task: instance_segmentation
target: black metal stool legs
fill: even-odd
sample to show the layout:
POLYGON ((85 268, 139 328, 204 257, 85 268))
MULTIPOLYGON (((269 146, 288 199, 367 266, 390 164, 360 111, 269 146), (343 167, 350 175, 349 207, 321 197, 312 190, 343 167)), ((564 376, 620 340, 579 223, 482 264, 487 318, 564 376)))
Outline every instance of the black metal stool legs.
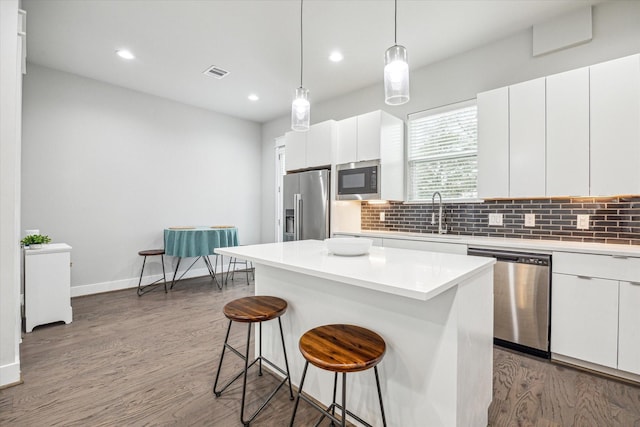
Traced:
POLYGON ((213 392, 217 398, 234 382, 243 375, 243 384, 241 410, 240 418, 243 425, 248 426, 266 406, 284 384, 288 381, 289 385, 291 400, 293 400, 293 395, 282 327, 281 320, 278 316, 278 318, 285 362, 286 372, 272 362, 262 356, 262 333, 261 322, 257 322, 259 329, 258 337, 259 341, 259 355, 249 364, 249 359, 252 323, 248 323, 246 346, 245 354, 243 354, 228 344, 228 340, 232 322, 230 319, 226 335, 224 344, 214 383, 213 392), (248 371, 254 364, 258 363, 260 377, 262 374, 262 363, 263 361, 285 376, 273 390, 262 404, 249 418, 245 420, 245 409, 247 378, 248 371), (245 361, 244 368, 229 381, 218 391, 217 386, 226 348, 228 349, 245 361))
MULTIPOLYGON (((346 409, 346 372, 342 373, 342 404, 337 404, 337 390, 338 372, 334 373, 333 401, 327 408, 323 408, 314 401, 302 394, 303 387, 309 363, 306 360, 301 380, 289 427, 293 427, 298 406, 301 398, 323 414, 313 427, 318 427, 325 417, 330 419, 332 427, 337 423, 342 427, 346 427, 346 419, 348 414, 360 423, 366 426, 371 427, 371 425, 350 411, 346 409), (342 413, 341 420, 335 416, 335 408, 341 409, 342 413)), ((382 396, 377 366, 373 366, 376 379, 377 392, 380 405, 383 426, 387 427, 383 405, 382 396)))
POLYGON ((377 366, 374 366, 374 370, 376 381, 378 396, 380 405, 382 421, 383 421, 383 426, 386 427, 386 419, 383 404, 382 396, 379 377, 377 366))
POLYGON ((146 254, 143 259, 143 263, 140 275, 139 282, 137 290, 137 295, 140 296, 154 289, 157 284, 162 280, 164 281, 164 289, 167 294, 167 286, 165 269, 164 264, 164 259, 161 254, 161 260, 163 272, 163 278, 157 280, 147 285, 141 286, 141 283, 146 262, 146 254))

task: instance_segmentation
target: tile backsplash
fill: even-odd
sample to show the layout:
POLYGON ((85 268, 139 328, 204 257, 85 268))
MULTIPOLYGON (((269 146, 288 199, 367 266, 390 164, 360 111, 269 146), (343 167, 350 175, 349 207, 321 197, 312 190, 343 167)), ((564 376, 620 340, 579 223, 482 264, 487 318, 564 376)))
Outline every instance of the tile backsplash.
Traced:
MULTIPOLYGON (((640 245, 640 195, 631 197, 546 199, 487 200, 480 203, 444 203, 443 210, 447 233, 463 235, 590 242, 640 245), (489 225, 489 214, 503 214, 503 226, 489 225), (578 229, 578 215, 589 215, 588 229, 578 229), (525 214, 535 214, 535 226, 525 226, 525 214)), ((420 204, 396 202, 385 204, 370 204, 362 202, 361 211, 361 227, 363 231, 374 231, 378 230, 402 232, 437 233, 438 226, 437 221, 438 205, 435 206, 436 224, 431 225, 434 209, 431 203, 420 204), (384 212, 384 221, 379 220, 382 212, 384 212)))

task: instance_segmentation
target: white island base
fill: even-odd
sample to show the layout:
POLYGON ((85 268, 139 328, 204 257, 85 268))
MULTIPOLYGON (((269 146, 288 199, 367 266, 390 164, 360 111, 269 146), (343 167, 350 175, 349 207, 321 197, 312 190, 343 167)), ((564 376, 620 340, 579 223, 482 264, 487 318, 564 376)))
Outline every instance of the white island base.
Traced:
MULTIPOLYGON (((221 253, 251 260, 256 264, 255 291, 257 295, 274 295, 287 300, 289 307, 282 319, 293 384, 298 386, 305 362, 298 349, 298 340, 304 332, 319 325, 335 323, 348 323, 368 328, 380 334, 386 340, 387 352, 379 367, 387 425, 407 427, 440 426, 487 426, 489 404, 492 399, 493 273, 492 262, 464 256, 384 248, 371 248, 377 264, 363 259, 335 257, 316 244, 297 246, 293 258, 280 251, 273 252, 276 246, 290 243, 220 249, 221 253), (399 289, 374 290, 369 287, 389 287, 385 280, 394 280, 386 273, 398 273, 398 281, 416 274, 407 271, 407 265, 397 267, 403 271, 396 272, 390 264, 398 260, 410 262, 420 261, 433 264, 428 271, 420 264, 415 271, 434 279, 435 275, 445 278, 427 290, 423 283, 399 285, 399 289), (319 262, 301 260, 301 250, 309 250, 309 256, 325 257, 319 262), (466 273, 454 274, 448 264, 462 264, 466 267, 466 273), (383 272, 375 271, 381 258, 386 266, 383 272), (339 272, 350 263, 354 265, 352 273, 339 272), (262 257, 257 253, 265 246, 271 255, 262 257), (376 283, 368 283, 362 277, 379 277, 376 283), (412 288, 409 297, 402 294, 407 286, 412 288), (475 263, 473 268, 465 265, 470 258, 475 263), (369 268, 375 270, 363 273, 358 268, 369 268)), ((375 426, 382 426, 373 369, 347 376, 347 408, 375 426)), ((310 366, 303 391, 326 405, 331 402, 333 387, 333 374, 310 366)), ((265 322, 263 326, 263 355, 284 367, 277 322, 265 322)))

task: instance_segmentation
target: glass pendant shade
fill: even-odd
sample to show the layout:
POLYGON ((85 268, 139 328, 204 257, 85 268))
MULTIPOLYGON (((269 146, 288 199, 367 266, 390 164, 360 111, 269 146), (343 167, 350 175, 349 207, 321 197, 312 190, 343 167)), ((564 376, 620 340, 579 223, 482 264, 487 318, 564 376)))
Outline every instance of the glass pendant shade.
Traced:
POLYGON ((292 103, 292 112, 291 116, 292 130, 297 131, 308 131, 310 124, 310 103, 308 99, 308 90, 302 87, 296 88, 295 97, 292 103))
POLYGON ((409 83, 409 70, 407 52, 405 46, 395 45, 388 49, 385 53, 384 81, 385 91, 385 103, 389 105, 400 105, 408 102, 410 98, 409 83))

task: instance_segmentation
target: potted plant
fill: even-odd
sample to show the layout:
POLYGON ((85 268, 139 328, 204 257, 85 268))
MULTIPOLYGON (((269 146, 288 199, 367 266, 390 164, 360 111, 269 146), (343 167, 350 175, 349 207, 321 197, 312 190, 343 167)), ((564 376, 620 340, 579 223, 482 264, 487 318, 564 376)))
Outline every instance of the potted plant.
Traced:
POLYGON ((21 240, 21 244, 26 247, 30 249, 41 249, 43 244, 47 244, 51 242, 51 238, 46 235, 35 234, 37 235, 29 235, 25 237, 21 240))

